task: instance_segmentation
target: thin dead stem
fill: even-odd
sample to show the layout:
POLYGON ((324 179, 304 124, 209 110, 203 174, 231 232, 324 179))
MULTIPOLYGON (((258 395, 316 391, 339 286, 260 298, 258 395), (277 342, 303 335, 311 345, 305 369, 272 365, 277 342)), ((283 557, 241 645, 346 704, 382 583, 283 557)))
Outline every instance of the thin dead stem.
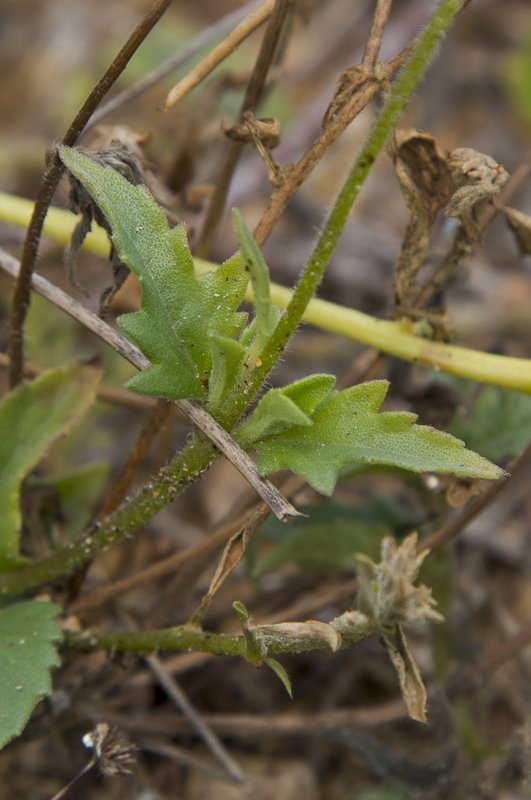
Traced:
POLYGON ((529 443, 522 453, 508 465, 508 474, 497 481, 491 483, 485 491, 477 496, 455 516, 446 521, 441 527, 419 543, 419 552, 428 549, 433 550, 452 540, 501 493, 512 478, 526 467, 531 461, 531 443, 529 443))
POLYGON ((283 173, 281 183, 274 189, 267 207, 253 233, 259 246, 263 245, 291 198, 321 160, 329 148, 358 114, 362 112, 371 100, 383 86, 401 67, 409 55, 411 48, 407 47, 376 74, 369 72, 353 89, 352 93, 329 119, 314 143, 294 165, 290 165, 283 173))
MULTIPOLYGON (((9 386, 14 387, 23 379, 24 363, 23 327, 29 307, 31 294, 31 282, 45 217, 57 186, 63 172, 63 165, 54 147, 48 152, 48 162, 43 175, 26 235, 23 247, 20 270, 17 279, 11 308, 9 340, 9 386)), ((140 45, 170 5, 171 0, 157 0, 138 25, 102 77, 92 90, 61 140, 62 145, 74 146, 92 114, 108 91, 123 71, 140 45)))
POLYGON ((233 780, 241 783, 244 779, 244 775, 240 767, 227 750, 215 732, 193 705, 186 694, 174 678, 167 670, 158 656, 154 655, 147 655, 145 660, 156 677, 158 682, 166 692, 174 704, 183 714, 214 756, 233 780))
MULTIPOLYGON (((78 599, 69 607, 69 612, 76 614, 91 610, 112 600, 146 583, 158 580, 177 571, 192 562, 202 559, 212 553, 225 543, 237 531, 248 522, 251 517, 261 508, 267 511, 268 507, 264 504, 256 504, 252 509, 243 511, 237 518, 229 520, 218 527, 203 540, 196 545, 185 550, 176 553, 142 570, 135 574, 114 582, 110 585, 78 599)), ((298 476, 290 476, 280 487, 281 491, 289 498, 294 496, 306 484, 298 476)))
POLYGON ((374 69, 376 65, 383 35, 390 11, 393 0, 377 0, 377 5, 375 10, 371 27, 366 44, 362 61, 362 65, 368 69, 374 69))

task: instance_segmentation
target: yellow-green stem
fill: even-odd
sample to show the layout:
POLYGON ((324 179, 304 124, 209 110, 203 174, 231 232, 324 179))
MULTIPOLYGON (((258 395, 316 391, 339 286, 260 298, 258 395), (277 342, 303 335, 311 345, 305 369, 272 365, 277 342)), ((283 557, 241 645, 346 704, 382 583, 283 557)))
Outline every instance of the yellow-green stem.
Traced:
MULTIPOLYGON (((338 334, 408 361, 415 361, 432 369, 443 371, 466 379, 524 392, 531 393, 531 360, 494 355, 471 349, 430 341, 414 334, 408 321, 395 322, 378 319, 358 311, 318 299, 312 299, 303 316, 303 321, 318 328, 338 334)), ((69 212, 54 208, 49 210, 43 233, 64 246, 68 243, 77 219, 69 212)), ((22 227, 27 225, 33 205, 30 201, 0 192, 0 220, 22 227)), ((86 239, 84 247, 91 252, 104 257, 108 256, 109 246, 105 232, 96 226, 94 231, 86 239)), ((285 309, 292 295, 290 290, 277 284, 271 284, 272 301, 285 309)), ((215 269, 217 265, 197 258, 195 262, 198 273, 215 269)), ((250 293, 247 299, 252 300, 250 293)))

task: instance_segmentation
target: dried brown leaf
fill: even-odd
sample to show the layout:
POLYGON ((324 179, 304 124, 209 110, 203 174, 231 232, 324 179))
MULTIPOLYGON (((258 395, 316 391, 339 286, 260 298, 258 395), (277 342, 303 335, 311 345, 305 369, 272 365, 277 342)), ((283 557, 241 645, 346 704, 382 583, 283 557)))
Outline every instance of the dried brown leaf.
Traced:
POLYGON ((381 637, 398 677, 403 698, 410 717, 415 720, 423 723, 427 723, 426 710, 427 693, 415 661, 409 649, 406 639, 400 626, 398 624, 392 636, 387 634, 381 637))
POLYGON ((412 286, 426 256, 429 244, 430 229, 432 220, 428 204, 424 196, 412 180, 401 162, 395 161, 395 170, 407 207, 409 219, 401 246, 401 250, 394 267, 394 284, 396 301, 401 306, 407 308, 410 304, 410 295, 412 286))
POLYGON ((251 525, 245 525, 232 536, 226 544, 208 589, 196 610, 189 621, 189 624, 193 626, 199 626, 206 610, 212 601, 214 596, 230 573, 239 563, 245 552, 252 530, 251 525))
POLYGON ((445 209, 445 217, 461 217, 479 202, 489 199, 499 193, 501 188, 510 176, 492 157, 470 148, 458 148, 449 153, 448 164, 455 189, 445 209))
POLYGON ((394 268, 395 296, 399 305, 406 309, 413 305, 411 295, 414 282, 427 254, 431 229, 438 210, 445 206, 452 194, 450 171, 446 162, 446 155, 438 146, 433 136, 413 130, 397 132, 393 147, 393 154, 395 169, 408 210, 408 221, 400 253, 394 268))
POLYGON ((452 183, 450 171, 447 161, 447 154, 440 148, 432 135, 427 133, 421 133, 415 130, 399 131, 395 138, 394 148, 395 158, 403 162, 408 169, 412 180, 425 199, 432 222, 438 210, 446 205, 452 195, 452 183))
POLYGON ((262 625, 250 628, 261 648, 265 647, 267 651, 277 642, 282 643, 288 641, 293 648, 293 652, 304 651, 317 648, 321 643, 330 648, 334 653, 341 647, 341 637, 337 630, 329 624, 314 620, 304 622, 282 623, 270 625, 262 625))
POLYGON ((531 254, 531 216, 522 213, 514 209, 505 206, 501 209, 504 216, 513 232, 521 254, 526 255, 531 254))

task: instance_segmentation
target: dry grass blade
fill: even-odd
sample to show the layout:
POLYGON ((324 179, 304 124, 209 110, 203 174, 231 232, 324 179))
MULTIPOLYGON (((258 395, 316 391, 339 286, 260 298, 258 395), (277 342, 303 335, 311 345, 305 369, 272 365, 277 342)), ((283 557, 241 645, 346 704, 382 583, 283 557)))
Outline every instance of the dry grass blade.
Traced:
POLYGON ((151 655, 145 659, 156 676, 158 681, 168 694, 173 702, 183 713, 216 758, 233 780, 241 783, 244 779, 244 774, 236 762, 228 752, 218 737, 204 720, 194 707, 185 693, 172 676, 168 673, 163 664, 157 656, 151 655))
POLYGON ((165 106, 166 110, 172 107, 180 101, 223 61, 252 33, 266 21, 273 11, 275 0, 268 0, 232 30, 230 34, 218 45, 184 78, 171 89, 166 99, 165 106))
POLYGON ((193 626, 200 626, 204 613, 212 601, 214 596, 226 579, 240 562, 245 552, 250 537, 268 516, 269 512, 265 506, 260 506, 250 515, 244 524, 230 539, 224 549, 208 589, 188 623, 193 626))

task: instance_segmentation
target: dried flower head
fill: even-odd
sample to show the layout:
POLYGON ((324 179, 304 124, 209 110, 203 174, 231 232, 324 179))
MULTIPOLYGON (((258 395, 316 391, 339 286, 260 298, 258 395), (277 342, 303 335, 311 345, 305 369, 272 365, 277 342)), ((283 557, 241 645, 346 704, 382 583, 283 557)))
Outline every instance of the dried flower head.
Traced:
POLYGON ((431 594, 431 590, 423 585, 415 587, 413 583, 428 552, 416 553, 417 533, 407 536, 398 547, 392 538, 386 537, 381 544, 381 561, 377 564, 364 555, 357 555, 357 568, 360 585, 357 608, 380 627, 402 625, 417 625, 427 620, 442 621, 443 617, 433 608, 436 603, 431 594))
POLYGON ((129 742, 117 728, 112 728, 106 723, 98 723, 94 729, 84 735, 82 740, 84 745, 92 750, 100 772, 106 777, 113 777, 131 774, 135 763, 136 746, 129 742))

